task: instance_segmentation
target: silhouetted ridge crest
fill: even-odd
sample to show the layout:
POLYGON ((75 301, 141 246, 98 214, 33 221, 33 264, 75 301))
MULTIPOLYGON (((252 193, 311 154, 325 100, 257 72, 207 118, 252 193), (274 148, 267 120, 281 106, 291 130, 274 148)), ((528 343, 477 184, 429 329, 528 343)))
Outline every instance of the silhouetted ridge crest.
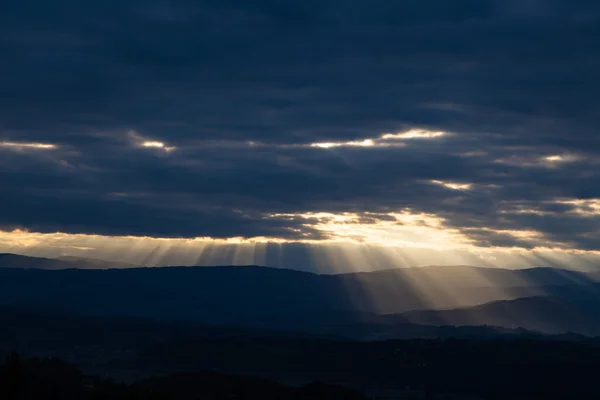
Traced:
MULTIPOLYGON (((216 324, 309 331, 322 330, 331 325, 388 324, 380 315, 408 313, 394 322, 443 325, 493 325, 513 327, 507 311, 500 315, 500 306, 486 306, 482 311, 470 308, 486 303, 530 297, 550 297, 574 301, 571 314, 578 317, 577 331, 589 333, 597 330, 593 315, 574 311, 586 309, 586 302, 592 304, 598 296, 599 285, 591 274, 543 268, 520 270, 505 270, 459 266, 435 266, 338 275, 322 275, 301 271, 254 266, 226 266, 222 267, 144 267, 121 269, 79 269, 45 270, 10 268, 0 268, 0 305, 39 307, 83 315, 134 317, 216 324), (409 313, 420 309, 424 314, 409 313), (427 310, 449 310, 435 313, 427 310), (489 313, 489 318, 483 318, 483 313, 489 313), (420 322, 410 321, 418 316, 420 322)), ((542 321, 532 315, 530 320, 535 323, 522 326, 530 329, 556 332, 560 329, 568 329, 568 318, 562 318, 560 323, 542 321)), ((520 316, 518 321, 526 321, 523 313, 515 306, 512 312, 520 316)), ((557 317, 546 311, 544 317, 554 321, 557 317)), ((25 258, 32 267, 39 260, 25 258)), ((536 307, 528 307, 533 313, 536 307)))

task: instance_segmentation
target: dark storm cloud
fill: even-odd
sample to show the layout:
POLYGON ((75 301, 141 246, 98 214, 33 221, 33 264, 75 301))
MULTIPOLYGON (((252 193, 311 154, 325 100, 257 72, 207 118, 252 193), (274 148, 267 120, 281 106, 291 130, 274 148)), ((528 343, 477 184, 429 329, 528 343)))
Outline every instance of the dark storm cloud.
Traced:
POLYGON ((598 218, 568 212, 531 215, 504 212, 522 203, 537 208, 558 207, 555 198, 599 198, 600 84, 600 5, 590 0, 344 1, 111 1, 81 2, 61 0, 51 3, 39 1, 3 2, 0 10, 0 142, 53 143, 60 147, 52 150, 0 148, 0 227, 22 227, 34 230, 163 236, 272 236, 292 238, 322 238, 304 219, 268 218, 272 213, 357 212, 365 222, 389 218, 382 214, 404 208, 437 214, 485 245, 528 244, 516 238, 480 230, 540 230, 552 240, 583 248, 597 248, 598 218), (311 143, 377 139, 382 133, 421 128, 454 133, 443 138, 404 141, 407 147, 317 149, 304 146, 311 143), (473 184, 466 193, 430 183, 434 180, 473 184), (553 164, 542 159, 554 155, 571 155, 573 160, 553 164), (142 141, 162 142, 165 148, 141 148, 142 141))

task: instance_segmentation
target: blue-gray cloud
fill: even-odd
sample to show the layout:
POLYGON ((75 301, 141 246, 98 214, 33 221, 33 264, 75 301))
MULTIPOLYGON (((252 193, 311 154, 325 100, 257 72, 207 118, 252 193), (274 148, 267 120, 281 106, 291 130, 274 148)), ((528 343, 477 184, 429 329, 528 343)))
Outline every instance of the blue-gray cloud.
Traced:
POLYGON ((274 236, 290 238, 323 237, 300 221, 264 218, 271 213, 333 212, 384 213, 403 208, 440 215, 484 245, 525 243, 480 229, 538 230, 553 240, 577 248, 598 248, 598 216, 584 215, 554 201, 563 198, 600 199, 599 177, 600 75, 600 5, 593 0, 479 1, 304 1, 99 1, 83 3, 67 0, 49 2, 29 1, 1 3, 0 9, 0 125, 0 143, 55 143, 56 149, 0 147, 0 226, 6 229, 20 227, 45 232, 59 231, 162 236, 274 236), (415 127, 453 133, 434 140, 411 140, 403 147, 321 149, 306 147, 315 142, 363 140, 415 127), (432 180, 469 183, 474 187, 466 193, 431 184, 432 180), (509 213, 518 204, 540 211, 552 207, 564 207, 554 213, 509 213), (161 142, 177 150, 141 146, 140 140, 161 142), (570 156, 569 162, 544 162, 544 156, 570 156))

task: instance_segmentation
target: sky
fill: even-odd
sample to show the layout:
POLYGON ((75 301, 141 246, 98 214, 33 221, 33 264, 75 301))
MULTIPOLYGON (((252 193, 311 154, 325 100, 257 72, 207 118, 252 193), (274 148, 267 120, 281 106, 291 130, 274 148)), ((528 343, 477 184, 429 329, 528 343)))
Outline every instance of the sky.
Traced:
POLYGON ((148 265, 256 264, 309 269, 360 269, 437 264, 491 265, 513 268, 542 265, 593 268, 600 263, 600 3, 596 0, 303 0, 135 0, 45 1, 24 0, 0 2, 0 251, 43 256, 75 255, 127 261, 148 265))

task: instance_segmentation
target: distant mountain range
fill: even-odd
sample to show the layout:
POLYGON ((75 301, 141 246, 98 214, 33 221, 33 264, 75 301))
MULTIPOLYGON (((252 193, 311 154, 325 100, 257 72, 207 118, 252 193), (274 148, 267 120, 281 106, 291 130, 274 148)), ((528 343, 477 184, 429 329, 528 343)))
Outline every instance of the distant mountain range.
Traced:
POLYGON ((459 266, 434 266, 348 274, 328 275, 253 266, 241 267, 185 267, 137 268, 131 265, 86 259, 49 259, 3 254, 0 258, 0 306, 24 307, 92 316, 149 318, 164 321, 178 321, 313 333, 330 333, 365 338, 403 337, 417 326, 465 326, 492 325, 511 329, 522 328, 548 333, 576 332, 591 335, 600 335, 600 275, 548 268, 513 270, 459 266))
POLYGON ((466 326, 489 325, 510 328, 522 328, 552 334, 559 334, 567 332, 575 332, 592 336, 600 336, 600 291, 596 287, 593 292, 588 292, 585 296, 563 297, 556 297, 552 296, 524 298, 507 301, 497 301, 473 307, 449 310, 432 310, 408 312, 390 318, 394 321, 414 324, 439 326, 443 325, 466 326))
POLYGON ((0 256, 0 268, 21 268, 51 270, 74 269, 107 269, 116 268, 120 269, 138 267, 138 265, 127 263, 106 261, 98 259, 70 256, 64 256, 56 258, 50 258, 32 257, 14 254, 1 253, 0 256))

